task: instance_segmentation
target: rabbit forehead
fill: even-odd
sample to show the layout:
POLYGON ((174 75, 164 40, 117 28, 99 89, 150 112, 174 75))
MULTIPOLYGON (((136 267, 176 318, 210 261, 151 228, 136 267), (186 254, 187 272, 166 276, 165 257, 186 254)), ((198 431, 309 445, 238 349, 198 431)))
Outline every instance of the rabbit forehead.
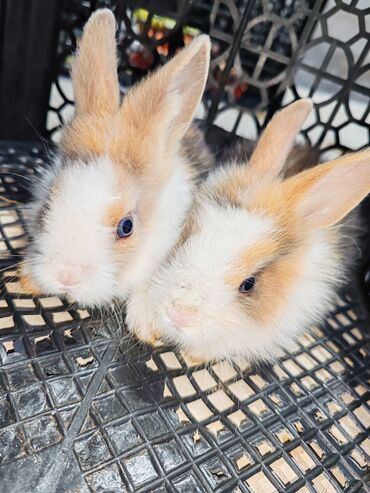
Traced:
POLYGON ((111 226, 112 211, 119 207, 124 212, 129 212, 134 208, 136 200, 135 184, 118 172, 108 157, 101 157, 86 162, 64 162, 54 181, 47 207, 43 228, 49 239, 56 242, 60 246, 66 243, 77 242, 82 243, 80 238, 86 238, 91 244, 91 239, 98 237, 98 232, 105 226, 111 226))
POLYGON ((268 238, 276 232, 276 226, 273 219, 256 212, 226 205, 221 205, 211 200, 200 205, 190 219, 193 223, 189 228, 189 236, 185 239, 183 252, 184 262, 193 266, 195 271, 202 272, 205 278, 213 277, 219 273, 229 272, 235 262, 239 261, 244 252, 268 238))

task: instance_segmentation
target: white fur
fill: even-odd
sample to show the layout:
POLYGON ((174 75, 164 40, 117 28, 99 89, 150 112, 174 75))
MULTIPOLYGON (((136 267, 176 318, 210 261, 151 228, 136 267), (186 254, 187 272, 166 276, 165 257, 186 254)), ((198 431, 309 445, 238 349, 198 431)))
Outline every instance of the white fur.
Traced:
POLYGON ((172 248, 176 242, 181 231, 184 219, 192 201, 192 185, 184 172, 185 166, 178 166, 166 186, 157 199, 157 203, 153 203, 154 213, 152 217, 152 235, 144 237, 140 247, 140 251, 136 257, 125 270, 122 274, 124 278, 120 284, 120 297, 126 297, 128 292, 137 287, 149 279, 172 248))
MULTIPOLYGON (((128 322, 133 327, 140 327, 139 334, 148 340, 151 333, 157 333, 177 344, 196 358, 207 359, 234 358, 242 354, 252 360, 275 357, 280 346, 286 347, 295 336, 319 320, 327 310, 335 292, 335 287, 344 270, 337 256, 337 250, 326 232, 312 233, 311 244, 297 267, 298 276, 286 292, 280 294, 285 301, 268 324, 262 324, 246 314, 240 305, 238 286, 232 287, 226 281, 230 266, 240 258, 240 253, 248 248, 253 248, 254 243, 273 234, 276 230, 274 223, 265 217, 232 207, 223 208, 203 196, 198 211, 201 219, 197 233, 189 237, 176 251, 170 262, 162 268, 150 287, 137 302, 136 313, 141 305, 141 315, 136 321, 129 309, 128 322), (196 309, 195 322, 190 326, 178 328, 173 326, 166 313, 168 307, 175 304, 196 309)), ((254 272, 245 272, 246 278, 254 272)))
MULTIPOLYGON (((184 164, 179 157, 174 173, 160 195, 153 202, 153 219, 157 226, 149 229, 146 237, 141 238, 133 259, 123 271, 114 255, 115 229, 105 225, 104 217, 109 207, 119 201, 122 193, 117 187, 118 179, 117 168, 108 157, 100 157, 87 163, 81 162, 67 162, 62 165, 57 160, 53 172, 45 176, 46 187, 41 186, 38 191, 38 197, 31 210, 30 228, 35 234, 25 261, 25 271, 46 294, 67 295, 73 300, 83 305, 93 306, 111 302, 114 298, 125 299, 134 290, 150 279, 153 271, 174 245, 185 214, 191 203, 191 183, 186 175, 184 164), (83 269, 78 284, 66 290, 59 280, 60 273, 77 273, 83 269), (43 224, 39 224, 39 212, 44 203, 48 205, 43 224), (52 196, 48 196, 51 188, 52 196)), ((140 201, 140 185, 123 192, 131 195, 131 200, 140 201)), ((135 235, 135 221, 139 230, 140 218, 133 213, 135 235)))

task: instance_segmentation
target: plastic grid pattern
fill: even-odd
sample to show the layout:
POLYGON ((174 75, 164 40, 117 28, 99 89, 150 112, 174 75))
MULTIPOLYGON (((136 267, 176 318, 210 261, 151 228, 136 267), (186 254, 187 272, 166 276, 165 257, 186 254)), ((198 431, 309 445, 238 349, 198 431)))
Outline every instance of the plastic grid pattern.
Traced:
POLYGON ((204 103, 204 117, 210 123, 217 121, 217 116, 231 108, 239 109, 233 131, 238 132, 239 123, 242 128, 247 123, 240 120, 249 115, 248 122, 258 132, 266 120, 267 112, 272 109, 271 104, 276 97, 275 108, 279 106, 281 96, 291 78, 291 73, 296 59, 302 56, 300 51, 313 27, 316 15, 323 5, 323 0, 294 0, 290 2, 261 0, 231 0, 210 2, 206 0, 191 1, 185 0, 151 2, 146 0, 127 2, 120 0, 91 0, 84 2, 65 0, 63 9, 59 37, 58 58, 53 86, 54 104, 49 107, 49 114, 57 115, 57 120, 49 119, 48 131, 52 136, 60 129, 73 104, 73 95, 69 84, 65 84, 65 78, 68 73, 68 64, 84 25, 92 11, 100 7, 110 7, 115 13, 119 28, 118 38, 119 74, 123 91, 173 54, 179 46, 183 46, 182 31, 183 26, 190 26, 210 35, 213 43, 211 67, 204 103), (173 27, 162 33, 160 38, 151 37, 151 23, 154 15, 167 16, 174 21, 173 27), (135 10, 139 7, 146 8, 150 12, 139 33, 135 17, 135 10), (145 60, 149 60, 145 68, 134 64, 130 55, 134 51, 144 54, 145 60))
MULTIPOLYGON (((58 60, 53 88, 57 104, 49 109, 62 124, 74 101, 69 86, 65 84, 66 65, 80 35, 85 22, 94 9, 104 6, 114 9, 119 25, 119 71, 122 88, 126 88, 147 72, 132 65, 129 54, 137 45, 152 60, 147 69, 164 62, 166 57, 159 49, 167 44, 170 57, 182 43, 181 27, 190 25, 210 34, 213 44, 213 51, 210 74, 204 99, 203 116, 208 124, 227 124, 231 133, 256 138, 266 121, 281 104, 282 97, 284 104, 300 97, 311 97, 315 103, 315 110, 304 130, 305 138, 323 150, 344 149, 353 150, 352 132, 356 132, 359 147, 366 145, 370 138, 369 55, 370 46, 369 33, 370 6, 367 0, 355 0, 349 3, 342 0, 295 0, 288 2, 261 0, 185 1, 165 2, 106 0, 79 2, 75 0, 67 0, 64 4, 59 40, 58 60), (149 37, 151 19, 154 14, 167 15, 175 21, 174 27, 157 40, 149 37), (141 33, 132 29, 136 7, 146 7, 150 13, 141 33)), ((59 127, 51 118, 48 130, 54 137, 59 127)))
MULTIPOLYGON (((208 492, 212 491, 261 493, 284 492, 369 492, 370 429, 370 378, 368 325, 350 294, 342 294, 322 327, 316 327, 302 337, 275 365, 251 368, 242 360, 235 368, 224 362, 204 367, 190 367, 182 355, 160 345, 153 350, 139 345, 123 332, 121 320, 113 314, 103 317, 70 307, 58 298, 32 298, 22 293, 14 265, 18 248, 27 212, 25 206, 4 204, 0 208, 0 232, 10 254, 1 256, 0 351, 0 472, 2 491, 13 493, 33 491, 42 492, 208 492)), ((17 174, 21 165, 31 177, 33 160, 38 171, 42 165, 43 153, 35 148, 26 154, 25 148, 7 150, 1 150, 1 186, 20 200, 25 192, 17 188, 17 174)))

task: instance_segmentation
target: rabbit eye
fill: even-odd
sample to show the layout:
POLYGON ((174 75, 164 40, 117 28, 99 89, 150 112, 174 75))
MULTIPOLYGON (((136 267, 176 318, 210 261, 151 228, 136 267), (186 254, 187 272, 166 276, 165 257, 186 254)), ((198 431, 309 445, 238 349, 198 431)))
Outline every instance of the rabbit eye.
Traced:
POLYGON ((119 223, 117 227, 117 237, 119 238, 123 238, 127 237, 131 235, 133 231, 133 219, 131 216, 127 216, 123 218, 122 218, 119 223))
POLYGON ((239 287, 239 292, 242 293, 251 293, 253 290, 255 286, 255 277, 252 276, 244 280, 239 287))

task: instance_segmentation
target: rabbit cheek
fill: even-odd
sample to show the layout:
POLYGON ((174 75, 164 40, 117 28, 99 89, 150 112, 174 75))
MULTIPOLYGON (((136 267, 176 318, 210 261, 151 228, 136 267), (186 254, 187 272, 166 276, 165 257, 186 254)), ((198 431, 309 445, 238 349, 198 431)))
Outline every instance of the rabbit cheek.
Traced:
POLYGON ((20 267, 18 272, 19 280, 22 292, 29 295, 38 296, 41 294, 41 289, 37 286, 37 282, 33 278, 27 271, 27 268, 26 268, 23 263, 20 267))

